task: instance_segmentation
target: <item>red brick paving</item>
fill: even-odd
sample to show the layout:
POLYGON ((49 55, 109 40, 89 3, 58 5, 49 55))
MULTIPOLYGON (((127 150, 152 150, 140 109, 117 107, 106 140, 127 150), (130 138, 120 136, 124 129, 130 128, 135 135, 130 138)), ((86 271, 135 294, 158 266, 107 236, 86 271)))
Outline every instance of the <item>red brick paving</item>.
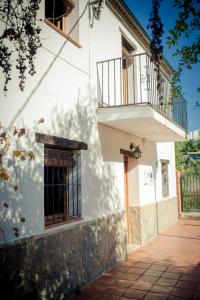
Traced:
POLYGON ((82 289, 80 294, 73 297, 72 300, 113 300, 117 299, 124 300, 136 299, 149 300, 189 300, 200 300, 200 219, 181 219, 175 224, 171 226, 152 241, 139 250, 133 252, 126 260, 116 267, 110 270, 85 288, 82 289))

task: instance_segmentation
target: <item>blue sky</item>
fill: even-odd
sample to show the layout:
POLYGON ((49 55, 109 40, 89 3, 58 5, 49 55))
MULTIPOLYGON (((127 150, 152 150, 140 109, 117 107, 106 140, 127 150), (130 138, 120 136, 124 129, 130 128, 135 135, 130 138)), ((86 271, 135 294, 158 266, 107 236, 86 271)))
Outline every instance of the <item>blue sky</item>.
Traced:
MULTIPOLYGON (((196 109, 195 106, 196 101, 200 99, 200 94, 196 91, 200 83, 200 65, 195 65, 192 70, 184 70, 184 71, 181 77, 181 83, 182 87, 183 95, 186 99, 188 103, 188 127, 189 131, 194 130, 200 128, 200 109, 196 109)), ((162 20, 164 24, 164 32, 165 30, 163 41, 164 50, 164 54, 166 58, 175 69, 177 65, 177 58, 172 56, 175 48, 169 50, 165 43, 165 38, 167 35, 167 31, 172 28, 177 14, 177 10, 173 8, 173 0, 163 0, 160 13, 162 20)), ((125 0, 126 3, 143 27, 147 32, 150 36, 150 32, 147 28, 148 20, 152 2, 151 0, 125 0)), ((185 41, 182 39, 180 43, 182 44, 185 41)), ((192 42, 192 35, 190 40, 192 42)))

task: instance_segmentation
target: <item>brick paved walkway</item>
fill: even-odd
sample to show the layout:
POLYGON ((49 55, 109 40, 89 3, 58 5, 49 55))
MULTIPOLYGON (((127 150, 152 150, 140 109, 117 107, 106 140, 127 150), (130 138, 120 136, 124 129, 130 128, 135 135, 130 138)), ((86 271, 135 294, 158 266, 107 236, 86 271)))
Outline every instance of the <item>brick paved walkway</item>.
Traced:
POLYGON ((117 299, 126 300, 134 299, 155 300, 166 300, 164 299, 174 300, 189 299, 200 300, 200 219, 181 219, 176 224, 171 226, 147 245, 129 255, 128 259, 116 267, 110 270, 85 288, 81 290, 81 293, 73 298, 73 300, 88 300, 92 299, 99 300, 113 300, 117 299))

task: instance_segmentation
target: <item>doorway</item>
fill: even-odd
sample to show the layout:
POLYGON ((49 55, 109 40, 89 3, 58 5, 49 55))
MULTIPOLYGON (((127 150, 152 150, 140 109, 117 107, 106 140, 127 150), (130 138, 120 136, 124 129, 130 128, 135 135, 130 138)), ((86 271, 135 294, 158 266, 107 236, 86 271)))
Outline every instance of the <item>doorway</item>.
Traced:
POLYGON ((122 36, 122 80, 123 100, 123 105, 127 105, 130 104, 130 101, 133 95, 133 91, 134 73, 133 54, 135 50, 133 46, 126 40, 124 36, 122 36))

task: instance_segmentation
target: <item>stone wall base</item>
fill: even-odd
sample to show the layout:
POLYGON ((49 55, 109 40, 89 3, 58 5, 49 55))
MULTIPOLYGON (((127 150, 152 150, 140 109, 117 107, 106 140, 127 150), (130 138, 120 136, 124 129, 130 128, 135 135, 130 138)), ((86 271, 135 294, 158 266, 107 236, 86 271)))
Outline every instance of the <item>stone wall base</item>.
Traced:
POLYGON ((174 223, 178 220, 178 215, 177 198, 171 198, 166 200, 141 207, 135 206, 130 207, 130 216, 131 224, 130 223, 131 230, 131 243, 139 245, 143 245, 157 235, 167 227, 174 223))
POLYGON ((86 284, 90 282, 99 276, 104 272, 126 258, 127 245, 126 226, 125 217, 124 213, 120 213, 81 224, 69 229, 59 231, 59 232, 32 238, 28 238, 19 242, 9 245, 0 248, 0 268, 1 272, 0 276, 1 286, 0 291, 2 295, 7 295, 6 299, 68 299, 69 296, 86 284), (26 295, 30 292, 29 296, 26 295))

